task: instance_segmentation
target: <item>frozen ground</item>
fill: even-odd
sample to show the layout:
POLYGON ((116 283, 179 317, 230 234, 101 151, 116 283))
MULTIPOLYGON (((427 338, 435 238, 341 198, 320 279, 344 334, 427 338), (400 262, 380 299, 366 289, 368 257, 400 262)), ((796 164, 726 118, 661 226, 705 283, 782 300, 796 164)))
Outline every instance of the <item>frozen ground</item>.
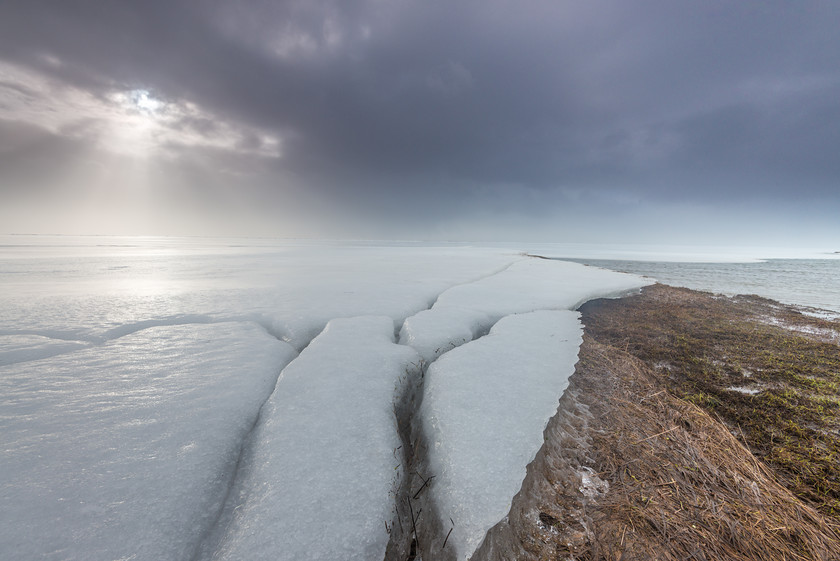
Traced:
POLYGON ((511 249, 446 246, 302 243, 272 241, 13 237, 0 239, 0 471, 0 558, 105 560, 382 558, 394 520, 394 499, 405 472, 393 403, 410 385, 425 393, 420 422, 437 451, 430 459, 441 477, 432 488, 442 516, 457 518, 463 531, 453 538, 461 557, 467 557, 489 526, 505 513, 575 362, 580 328, 572 309, 587 298, 624 293, 645 283, 639 278, 573 264, 529 258, 511 249), (486 454, 503 454, 504 462, 486 462, 486 454))

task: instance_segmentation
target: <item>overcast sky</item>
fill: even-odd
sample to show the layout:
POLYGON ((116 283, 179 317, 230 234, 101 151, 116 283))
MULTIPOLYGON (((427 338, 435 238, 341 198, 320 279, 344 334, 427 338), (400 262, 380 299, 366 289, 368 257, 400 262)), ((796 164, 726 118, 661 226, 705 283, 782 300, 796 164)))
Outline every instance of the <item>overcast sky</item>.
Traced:
POLYGON ((420 239, 803 244, 840 245, 840 2, 752 0, 423 1, 355 0, 6 0, 0 4, 0 232, 253 235, 420 239))

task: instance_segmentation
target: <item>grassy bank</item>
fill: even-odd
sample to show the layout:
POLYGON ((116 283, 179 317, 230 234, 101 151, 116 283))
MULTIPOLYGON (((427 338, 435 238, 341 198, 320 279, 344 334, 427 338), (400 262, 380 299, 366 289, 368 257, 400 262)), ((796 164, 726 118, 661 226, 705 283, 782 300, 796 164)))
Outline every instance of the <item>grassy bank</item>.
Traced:
POLYGON ((840 330, 840 323, 803 315, 794 309, 757 297, 726 298, 658 285, 646 289, 639 297, 589 303, 582 311, 587 329, 600 343, 622 348, 652 368, 671 392, 716 416, 761 460, 772 467, 782 481, 797 495, 840 523, 840 330))

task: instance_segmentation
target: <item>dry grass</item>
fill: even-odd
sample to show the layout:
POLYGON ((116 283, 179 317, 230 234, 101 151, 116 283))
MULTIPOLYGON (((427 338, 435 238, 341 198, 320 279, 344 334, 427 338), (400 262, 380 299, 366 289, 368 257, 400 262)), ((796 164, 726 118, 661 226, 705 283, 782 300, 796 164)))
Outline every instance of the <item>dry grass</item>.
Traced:
POLYGON ((670 395, 646 366, 619 350, 588 341, 584 345, 579 371, 588 379, 579 381, 586 391, 599 390, 600 399, 590 405, 601 429, 593 432, 592 456, 599 476, 610 483, 610 491, 590 507, 590 547, 573 557, 578 559, 747 560, 768 559, 823 560, 840 558, 840 534, 820 513, 805 504, 777 482, 773 475, 724 426, 695 405, 670 395))
POLYGON ((659 285, 647 288, 641 296, 614 301, 596 301, 582 308, 587 329, 599 342, 624 349, 653 368, 666 387, 676 395, 699 406, 724 421, 758 458, 767 463, 795 494, 809 502, 825 514, 840 522, 840 346, 825 334, 840 333, 840 324, 802 315, 795 310, 757 297, 724 298, 659 285), (752 395, 731 390, 736 386, 758 392, 752 395))

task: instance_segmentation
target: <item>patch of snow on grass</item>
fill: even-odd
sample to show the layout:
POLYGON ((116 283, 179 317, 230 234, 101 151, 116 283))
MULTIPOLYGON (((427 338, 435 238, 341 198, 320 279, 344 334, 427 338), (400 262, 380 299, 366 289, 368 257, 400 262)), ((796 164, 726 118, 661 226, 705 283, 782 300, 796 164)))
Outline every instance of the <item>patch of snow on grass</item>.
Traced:
POLYGON ((759 392, 763 390, 759 388, 741 387, 734 386, 726 388, 730 391, 735 391, 747 395, 755 395, 759 393, 759 392))

